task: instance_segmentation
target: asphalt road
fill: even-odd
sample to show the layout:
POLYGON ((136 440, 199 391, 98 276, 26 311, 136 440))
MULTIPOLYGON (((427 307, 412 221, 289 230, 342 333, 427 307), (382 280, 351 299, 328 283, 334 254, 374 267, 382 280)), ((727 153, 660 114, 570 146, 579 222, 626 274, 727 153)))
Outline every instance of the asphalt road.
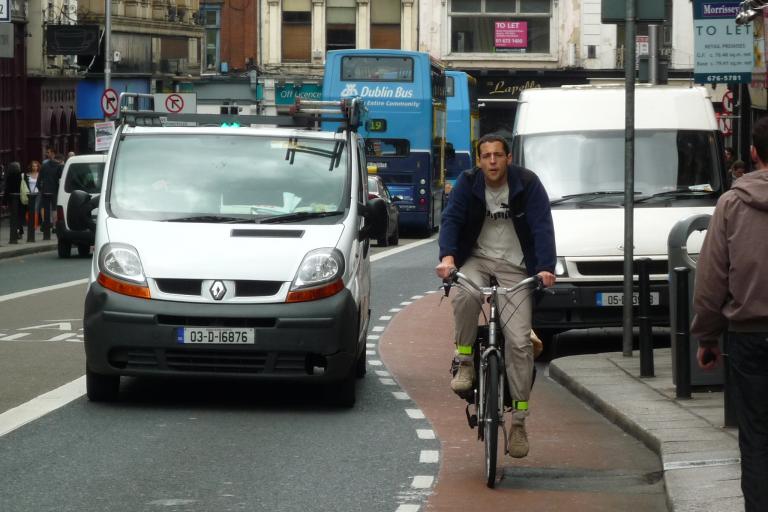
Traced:
MULTIPOLYGON (((461 416, 446 408, 443 417, 434 416, 435 402, 419 402, 408 381, 430 377, 426 367, 381 362, 382 339, 406 340, 393 327, 419 318, 418 308, 439 285, 433 273, 437 248, 433 240, 402 240, 409 248, 373 248, 373 287, 368 376, 358 383, 358 402, 352 411, 326 407, 317 390, 303 386, 270 386, 237 381, 172 381, 124 379, 120 403, 108 405, 89 403, 83 396, 3 435, 2 419, 39 395, 81 377, 84 366, 81 325, 82 305, 90 259, 60 260, 52 253, 0 261, 0 475, 0 511, 124 511, 149 510, 187 511, 266 510, 291 511, 407 511, 444 509, 446 485, 454 488, 455 479, 475 485, 479 481, 480 459, 470 453, 471 462, 449 465, 456 442, 478 444, 461 416), (451 433, 442 427, 445 421, 459 426, 451 433)), ((537 453, 532 466, 505 472, 507 480, 498 492, 474 486, 461 510, 474 509, 472 497, 484 492, 484 510, 508 510, 510 501, 498 497, 524 484, 526 500, 540 505, 530 510, 574 510, 552 493, 557 482, 580 486, 571 495, 571 505, 611 501, 615 488, 630 487, 632 495, 655 505, 645 510, 663 510, 663 490, 652 476, 658 463, 644 448, 551 382, 541 387, 540 436, 555 435, 557 443, 537 453), (628 462, 621 458, 621 471, 603 470, 612 453, 633 454, 628 462), (558 459, 558 447, 583 444, 584 455, 570 454, 568 460, 558 459), (578 410, 570 420, 574 429, 560 423, 563 404, 578 410), (605 449, 593 449, 605 439, 605 449), (582 455, 589 463, 577 464, 582 455)), ((426 393, 446 393, 448 358, 432 358, 436 380, 426 393)), ((448 336, 423 323, 417 336, 444 351, 448 336)), ((406 346, 399 355, 407 361, 420 352, 406 346)))

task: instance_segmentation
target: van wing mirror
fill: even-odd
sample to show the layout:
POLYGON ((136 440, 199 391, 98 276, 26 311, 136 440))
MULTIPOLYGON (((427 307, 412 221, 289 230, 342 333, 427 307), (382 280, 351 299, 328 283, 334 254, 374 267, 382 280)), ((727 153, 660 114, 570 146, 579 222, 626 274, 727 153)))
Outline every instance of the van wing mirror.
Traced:
POLYGON ((77 231, 89 230, 95 232, 96 228, 96 224, 92 217, 92 211, 99 205, 100 193, 93 196, 82 190, 73 190, 67 204, 67 223, 72 230, 77 231))
POLYGON ((371 238, 378 238, 384 235, 387 229, 387 204, 382 198, 376 197, 368 200, 366 204, 361 209, 361 213, 365 220, 364 226, 360 233, 360 239, 371 238))

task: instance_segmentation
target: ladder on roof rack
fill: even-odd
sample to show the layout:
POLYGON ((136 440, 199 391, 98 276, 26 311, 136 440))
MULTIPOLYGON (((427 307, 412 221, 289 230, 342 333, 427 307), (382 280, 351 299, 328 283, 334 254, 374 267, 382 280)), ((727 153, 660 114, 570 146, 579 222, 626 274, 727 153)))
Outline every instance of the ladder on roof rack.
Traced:
POLYGON ((155 111, 154 96, 150 94, 123 92, 119 96, 118 123, 130 126, 185 127, 233 125, 238 126, 269 125, 280 127, 318 129, 321 122, 338 122, 344 130, 357 131, 361 123, 365 110, 363 100, 359 98, 343 99, 339 101, 321 101, 296 99, 295 105, 291 107, 291 115, 273 115, 205 114, 190 114, 159 112, 155 111))

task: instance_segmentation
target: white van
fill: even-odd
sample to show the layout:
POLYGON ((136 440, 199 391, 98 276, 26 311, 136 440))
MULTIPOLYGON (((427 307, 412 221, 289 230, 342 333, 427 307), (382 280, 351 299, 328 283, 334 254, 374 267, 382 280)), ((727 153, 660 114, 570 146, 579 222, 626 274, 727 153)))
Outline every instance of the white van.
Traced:
POLYGON ((75 223, 88 224, 90 208, 98 204, 94 258, 83 316, 88 399, 108 401, 118 398, 120 376, 233 377, 326 383, 331 401, 349 407, 355 401, 355 379, 365 375, 365 341, 369 318, 369 237, 378 237, 386 226, 386 208, 381 199, 368 199, 364 147, 355 130, 361 107, 353 100, 340 103, 347 129, 336 133, 284 126, 257 127, 254 123, 317 124, 311 116, 280 117, 189 115, 120 110, 122 118, 108 155, 100 199, 75 191, 70 200, 70 214, 75 223))
MULTIPOLYGON (((557 254, 557 282, 554 295, 544 295, 535 308, 534 327, 545 336, 570 329, 622 325, 623 295, 625 128, 625 90, 623 86, 567 86, 547 89, 528 89, 521 94, 515 124, 512 150, 516 163, 534 171, 542 181, 550 197, 555 230, 557 254)), ((711 100, 703 87, 638 86, 635 95, 635 159, 634 256, 651 258, 651 315, 655 325, 669 325, 667 246, 669 232, 675 223, 694 214, 711 213, 724 187, 721 141, 711 100)), ((703 237, 696 234, 689 239, 688 253, 697 254, 703 237)))

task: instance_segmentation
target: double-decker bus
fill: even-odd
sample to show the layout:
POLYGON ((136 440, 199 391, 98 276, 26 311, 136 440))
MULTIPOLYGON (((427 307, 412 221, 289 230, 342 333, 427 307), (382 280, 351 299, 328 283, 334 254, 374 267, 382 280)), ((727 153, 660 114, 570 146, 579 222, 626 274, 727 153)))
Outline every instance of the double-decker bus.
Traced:
POLYGON ((475 146, 479 138, 480 120, 477 96, 477 84, 475 78, 464 72, 453 70, 446 70, 447 127, 447 144, 454 149, 446 155, 446 175, 445 190, 448 195, 456 179, 461 172, 474 166, 475 162, 475 146))
MULTIPOLYGON (((439 226, 444 197, 446 118, 445 71, 441 64, 425 53, 401 50, 358 49, 331 51, 327 53, 323 83, 323 100, 362 97, 367 111, 367 119, 360 132, 364 138, 366 158, 369 166, 375 165, 393 196, 399 196, 400 226, 429 235, 439 226)), ((334 128, 324 124, 324 128, 334 128)))

